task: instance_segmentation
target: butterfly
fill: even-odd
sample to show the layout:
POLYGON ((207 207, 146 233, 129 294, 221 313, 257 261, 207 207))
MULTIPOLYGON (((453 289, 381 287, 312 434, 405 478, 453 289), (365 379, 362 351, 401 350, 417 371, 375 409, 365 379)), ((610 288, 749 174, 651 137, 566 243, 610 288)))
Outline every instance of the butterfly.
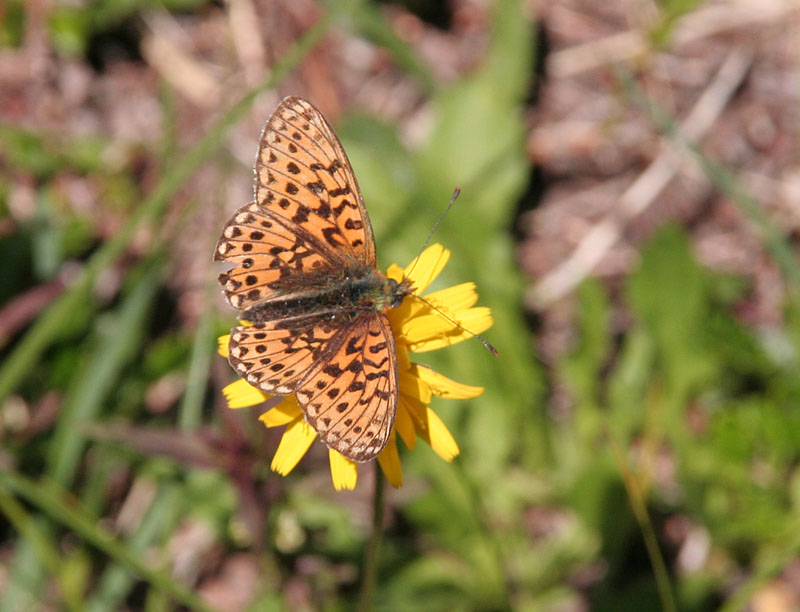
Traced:
POLYGON ((372 228, 354 172, 339 140, 319 110, 301 97, 286 97, 269 118, 262 133, 255 168, 255 201, 237 210, 225 226, 215 249, 214 260, 232 262, 236 266, 218 276, 227 300, 246 324, 231 329, 228 360, 235 371, 252 385, 270 394, 285 395, 295 394, 306 419, 327 446, 356 462, 372 461, 388 443, 398 403, 398 370, 394 336, 385 311, 398 305, 414 290, 409 280, 398 282, 383 275, 377 268, 376 251, 372 228))

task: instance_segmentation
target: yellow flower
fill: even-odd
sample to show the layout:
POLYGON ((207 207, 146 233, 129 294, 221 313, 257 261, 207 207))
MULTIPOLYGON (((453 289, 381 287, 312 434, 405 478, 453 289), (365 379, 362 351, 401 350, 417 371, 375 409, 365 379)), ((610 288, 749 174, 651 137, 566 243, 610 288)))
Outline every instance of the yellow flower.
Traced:
MULTIPOLYGON (((460 453, 457 443, 443 422, 429 405, 433 396, 454 399, 475 398, 483 392, 483 388, 457 383, 425 366, 412 362, 409 352, 419 353, 443 348, 473 337, 468 331, 480 334, 493 324, 490 310, 485 307, 473 307, 478 298, 473 282, 459 285, 425 295, 424 299, 462 327, 458 327, 427 304, 411 296, 406 297, 401 305, 387 312, 395 336, 399 376, 399 398, 394 427, 387 445, 377 459, 388 481, 395 487, 402 485, 402 473, 397 444, 398 435, 408 449, 413 450, 417 437, 424 439, 440 457, 449 462, 460 453)), ((302 411, 294 396, 287 396, 259 418, 268 427, 287 426, 271 463, 271 469, 286 476, 297 464, 317 437, 316 433, 304 420, 302 411)), ((450 252, 436 243, 428 248, 404 270, 395 264, 389 267, 387 276, 399 282, 404 278, 412 280, 415 295, 420 295, 440 273, 449 259, 450 252)), ((241 379, 224 387, 223 392, 231 409, 258 405, 271 397, 241 379)), ((338 490, 355 488, 357 481, 357 464, 333 450, 328 450, 333 486, 338 490)), ((227 358, 229 336, 219 337, 219 353, 227 358)))

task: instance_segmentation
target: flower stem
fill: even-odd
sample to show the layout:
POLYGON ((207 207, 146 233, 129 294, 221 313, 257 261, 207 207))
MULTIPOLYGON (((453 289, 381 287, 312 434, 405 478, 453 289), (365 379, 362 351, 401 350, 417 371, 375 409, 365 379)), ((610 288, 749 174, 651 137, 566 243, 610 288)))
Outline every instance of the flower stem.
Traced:
POLYGON ((657 590, 664 612, 677 612, 677 607, 669 574, 663 555, 660 549, 656 533, 647 508, 647 503, 644 492, 640 483, 627 461, 621 447, 606 426, 606 429, 612 454, 620 472, 623 484, 626 490, 633 513, 641 531, 646 549, 654 574, 657 590))
POLYGON ((371 612, 377 573, 377 566, 382 534, 385 491, 385 480, 381 468, 376 462, 374 471, 375 475, 373 502, 372 529, 365 553, 360 592, 358 612, 371 612))

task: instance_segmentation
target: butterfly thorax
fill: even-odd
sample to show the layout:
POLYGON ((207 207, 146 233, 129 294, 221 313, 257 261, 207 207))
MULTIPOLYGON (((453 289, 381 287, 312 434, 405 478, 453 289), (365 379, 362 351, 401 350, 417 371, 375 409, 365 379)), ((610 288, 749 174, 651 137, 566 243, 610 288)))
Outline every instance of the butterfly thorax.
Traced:
POLYGON ((325 282, 317 283, 309 282, 303 289, 253 305, 242 313, 241 319, 254 323, 306 316, 328 316, 341 322, 352 320, 363 314, 383 311, 399 306, 405 297, 413 292, 412 283, 408 279, 400 282, 387 278, 377 269, 354 269, 342 272, 338 275, 325 275, 325 282))

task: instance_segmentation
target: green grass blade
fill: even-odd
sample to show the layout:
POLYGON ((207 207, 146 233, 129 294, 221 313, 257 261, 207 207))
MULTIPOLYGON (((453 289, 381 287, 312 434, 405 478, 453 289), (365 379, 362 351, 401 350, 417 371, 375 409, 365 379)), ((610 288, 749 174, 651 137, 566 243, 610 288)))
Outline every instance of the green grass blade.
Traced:
MULTIPOLYGON (((152 546, 161 542, 175 526, 184 508, 181 502, 182 490, 173 483, 164 484, 155 497, 141 523, 128 540, 127 546, 132 553, 139 555, 143 554, 152 546)), ((136 583, 136 576, 122 564, 115 564, 105 570, 98 580, 96 590, 86 603, 85 612, 111 612, 122 608, 125 600, 136 583)))
POLYGON ((205 299, 205 310, 198 324, 191 353, 186 386, 178 413, 178 423, 180 428, 186 430, 196 429, 201 423, 203 400, 207 386, 208 375, 215 352, 214 341, 216 314, 209 299, 205 299))
MULTIPOLYGON (((29 550, 54 578, 58 585, 63 602, 67 609, 73 612, 78 612, 82 610, 80 603, 75 597, 73 590, 63 581, 60 570, 62 562, 58 551, 49 538, 41 522, 28 514, 25 509, 8 491, 5 487, 0 486, 0 511, 28 545, 29 550)), ((16 603, 4 600, 4 607, 8 606, 22 608, 29 608, 40 594, 28 592, 20 589, 14 597, 19 598, 25 597, 26 603, 16 603)))
POLYGON ((18 473, 0 469, 0 485, 7 487, 59 523, 73 531, 79 536, 173 599, 191 610, 199 612, 217 612, 214 608, 207 604, 189 589, 178 582, 166 572, 155 570, 128 547, 117 539, 79 504, 60 487, 53 482, 48 486, 33 481, 18 473))
POLYGON ((139 341, 145 337, 143 330, 162 275, 162 266, 154 263, 145 273, 121 306, 117 316, 98 320, 97 347, 80 376, 72 388, 60 414, 52 444, 49 448, 47 471, 51 478, 62 486, 68 487, 72 481, 85 446, 85 438, 81 430, 81 425, 96 419, 102 408, 105 399, 123 372, 124 367, 131 361, 139 347, 139 341))
MULTIPOLYGON (((67 487, 72 483, 87 441, 81 430, 81 424, 92 420, 98 415, 108 394, 118 380, 126 364, 130 362, 139 346, 137 341, 145 336, 142 332, 160 279, 159 266, 153 265, 144 275, 123 303, 116 315, 98 321, 97 346, 70 390, 61 412, 46 460, 48 475, 62 486, 67 487)), ((36 590, 35 586, 43 576, 44 569, 29 549, 31 539, 24 539, 18 543, 14 571, 36 590)), ((48 528, 43 525, 41 530, 48 532, 48 528)))
POLYGON ((312 26, 273 68, 268 77, 248 92, 219 118, 199 142, 176 161, 129 221, 93 255, 74 284, 52 304, 34 324, 0 368, 0 404, 16 387, 61 329, 63 322, 68 319, 72 310, 89 298, 91 288, 101 272, 111 266, 123 253, 137 230, 145 221, 157 219, 163 212, 169 200, 222 143, 229 130, 248 111, 256 97, 264 91, 275 86, 298 64, 327 31, 330 21, 330 12, 312 26))
POLYGON ((356 28, 361 35, 382 47, 390 53, 399 67, 413 77, 424 90, 429 93, 435 90, 435 79, 428 67, 420 59, 413 47, 401 39, 390 26, 374 4, 369 2, 360 2, 357 8, 351 12, 354 19, 356 28))

